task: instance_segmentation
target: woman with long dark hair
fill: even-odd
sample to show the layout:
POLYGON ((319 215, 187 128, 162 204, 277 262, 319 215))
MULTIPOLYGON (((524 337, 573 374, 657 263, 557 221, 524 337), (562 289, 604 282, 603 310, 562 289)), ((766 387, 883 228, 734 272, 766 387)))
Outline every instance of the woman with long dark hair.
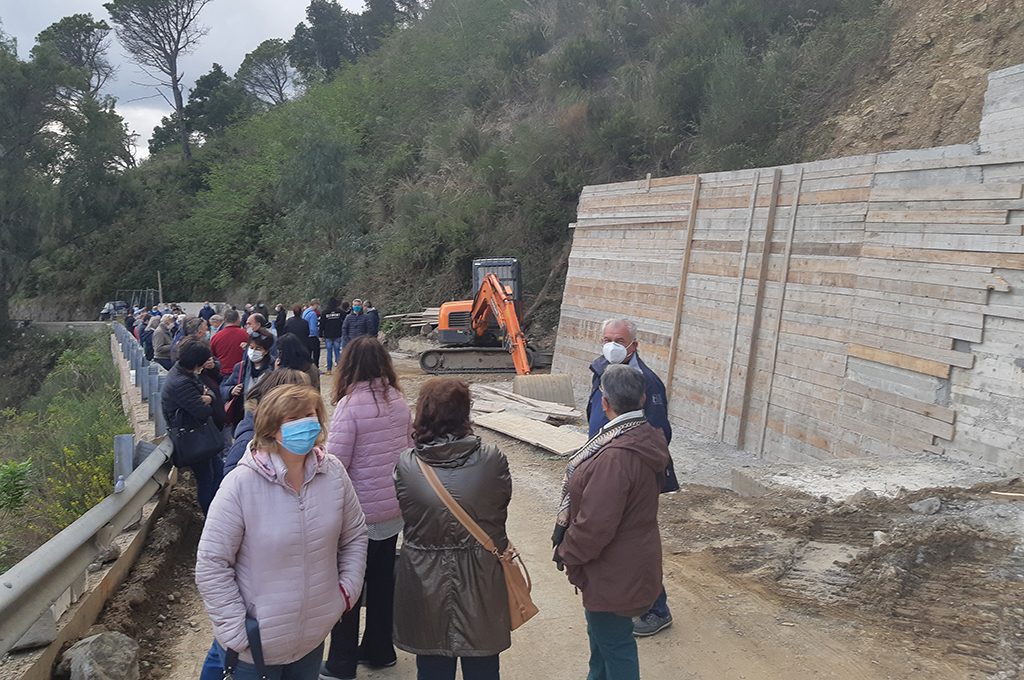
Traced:
POLYGON ((345 348, 337 370, 332 401, 336 404, 327 441, 327 451, 339 459, 348 472, 366 518, 369 540, 364 588, 366 613, 366 624, 361 644, 359 638, 360 608, 355 607, 344 614, 332 632, 329 652, 321 678, 354 678, 359 660, 377 668, 395 665, 397 657, 392 640, 395 548, 403 522, 391 475, 400 454, 411 446, 411 413, 402 393, 388 353, 376 338, 358 337, 345 348))
POLYGON ((308 345, 305 339, 289 332, 279 338, 278 344, 279 354, 278 367, 295 369, 309 374, 312 387, 318 391, 320 390, 320 374, 318 369, 313 365, 309 353, 308 345))

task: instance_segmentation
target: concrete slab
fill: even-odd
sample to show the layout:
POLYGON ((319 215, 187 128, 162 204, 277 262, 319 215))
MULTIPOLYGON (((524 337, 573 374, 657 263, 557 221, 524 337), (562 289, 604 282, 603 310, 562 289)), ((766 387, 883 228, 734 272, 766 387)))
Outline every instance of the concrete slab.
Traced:
POLYGON ((866 488, 880 496, 894 497, 903 490, 912 491, 924 489, 946 487, 969 488, 978 483, 1004 480, 1009 476, 1006 472, 932 454, 918 454, 894 457, 837 460, 801 465, 776 464, 759 467, 739 467, 732 470, 731 489, 742 496, 755 497, 786 490, 796 491, 841 502, 866 488))

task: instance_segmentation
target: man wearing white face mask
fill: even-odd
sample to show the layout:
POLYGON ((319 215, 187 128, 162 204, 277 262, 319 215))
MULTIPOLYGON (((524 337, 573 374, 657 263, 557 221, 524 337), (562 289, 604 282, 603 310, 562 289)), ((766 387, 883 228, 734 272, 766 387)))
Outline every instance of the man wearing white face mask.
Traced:
MULTIPOLYGON (((644 377, 646 398, 642 409, 649 424, 663 431, 667 444, 671 441, 672 431, 667 414, 667 398, 664 383, 639 357, 635 323, 627 319, 609 319, 604 322, 602 334, 603 355, 592 362, 590 368, 593 374, 592 389, 587 408, 589 437, 593 438, 609 421, 602 407, 601 376, 610 364, 626 364, 640 371, 644 377)), ((649 611, 634 623, 634 636, 651 636, 671 625, 672 617, 667 604, 667 594, 663 587, 661 594, 649 611)), ((662 493, 678 491, 679 486, 670 457, 662 493)))

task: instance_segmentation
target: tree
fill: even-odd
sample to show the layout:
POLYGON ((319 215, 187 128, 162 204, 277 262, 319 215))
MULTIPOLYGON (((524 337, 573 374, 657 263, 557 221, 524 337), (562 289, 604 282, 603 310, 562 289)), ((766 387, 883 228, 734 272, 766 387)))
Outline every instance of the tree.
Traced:
POLYGON ((269 106, 279 105, 287 101, 292 79, 292 72, 285 43, 280 39, 270 39, 262 42, 254 51, 247 54, 235 75, 235 79, 254 97, 269 106))
POLYGON ((192 158, 188 131, 185 124, 185 105, 181 84, 182 75, 178 69, 178 56, 190 53, 209 29, 198 24, 198 13, 212 0, 114 0, 104 4, 116 26, 116 33, 123 46, 137 63, 144 68, 154 69, 166 77, 158 83, 171 89, 181 145, 186 159, 192 158))
MULTIPOLYGON (((210 72, 199 77, 189 95, 188 102, 184 109, 184 126, 192 143, 203 143, 210 138, 222 135, 229 125, 250 115, 256 107, 255 100, 238 81, 229 77, 220 65, 215 63, 210 72)), ((162 118, 161 125, 155 128, 149 144, 151 154, 175 145, 175 138, 179 126, 176 114, 162 118)))
POLYGON ((56 48, 61 58, 73 67, 85 69, 90 75, 88 92, 96 95, 108 79, 112 77, 116 70, 111 64, 106 55, 109 45, 108 35, 111 29, 105 21, 95 21, 91 14, 76 14, 64 18, 43 30, 36 39, 39 46, 50 45, 56 48))
POLYGON ((305 81, 320 81, 328 79, 344 63, 353 63, 359 55, 368 51, 361 17, 342 8, 337 2, 330 0, 312 0, 306 11, 307 21, 297 25, 293 37, 287 44, 288 56, 305 81))

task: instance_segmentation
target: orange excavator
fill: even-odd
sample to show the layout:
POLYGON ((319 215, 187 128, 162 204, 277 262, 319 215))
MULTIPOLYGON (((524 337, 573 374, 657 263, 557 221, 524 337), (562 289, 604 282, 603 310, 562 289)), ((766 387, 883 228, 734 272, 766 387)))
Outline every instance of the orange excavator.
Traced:
POLYGON ((422 352, 419 360, 421 368, 428 373, 508 372, 511 368, 519 375, 530 375, 536 353, 530 348, 520 327, 512 287, 504 286, 494 272, 485 274, 474 300, 448 302, 440 306, 438 336, 442 343, 449 346, 422 352), (508 363, 509 354, 512 359, 512 367, 508 363))
POLYGON ((437 334, 442 347, 423 351, 419 358, 420 367, 429 374, 516 372, 513 389, 516 394, 536 399, 574 405, 571 377, 566 374, 550 375, 532 374, 533 369, 550 366, 550 357, 529 347, 519 322, 519 293, 521 282, 519 263, 515 258, 476 259, 473 263, 477 292, 473 300, 447 302, 440 307, 437 334))

